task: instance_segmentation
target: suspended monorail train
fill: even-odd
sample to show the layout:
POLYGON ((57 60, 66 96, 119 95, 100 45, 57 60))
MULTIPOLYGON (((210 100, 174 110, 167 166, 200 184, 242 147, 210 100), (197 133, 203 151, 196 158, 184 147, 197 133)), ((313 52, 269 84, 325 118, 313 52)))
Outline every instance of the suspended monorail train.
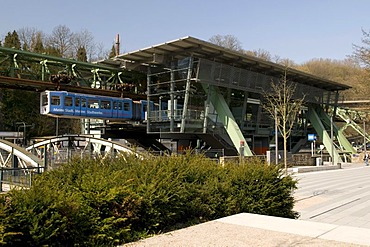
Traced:
MULTIPOLYGON (((147 120, 147 113, 148 101, 146 100, 135 101, 129 98, 123 98, 92 95, 75 93, 64 91, 46 91, 41 93, 40 104, 40 114, 56 117, 73 118, 89 118, 100 119, 141 121, 147 120)), ((152 101, 150 105, 152 112, 154 109, 154 103, 152 101)))

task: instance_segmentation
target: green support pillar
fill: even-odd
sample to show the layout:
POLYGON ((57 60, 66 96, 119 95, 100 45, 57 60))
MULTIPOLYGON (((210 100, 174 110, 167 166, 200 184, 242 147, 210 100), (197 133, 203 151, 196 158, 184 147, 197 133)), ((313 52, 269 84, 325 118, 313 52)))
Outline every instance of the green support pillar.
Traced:
POLYGON ((206 92, 210 92, 210 101, 217 112, 218 117, 223 125, 234 145, 234 146, 241 156, 254 156, 250 149, 240 129, 233 116, 231 111, 224 98, 217 87, 210 85, 201 84, 206 92), (241 143, 245 144, 241 147, 241 143), (244 153, 241 152, 244 151, 244 153))
POLYGON ((341 163, 342 161, 341 157, 340 157, 338 152, 334 147, 332 139, 331 141, 331 136, 330 136, 325 128, 324 124, 323 124, 319 115, 312 105, 310 105, 309 108, 308 114, 308 118, 317 133, 322 141, 325 147, 329 154, 332 158, 334 162, 334 164, 341 163))

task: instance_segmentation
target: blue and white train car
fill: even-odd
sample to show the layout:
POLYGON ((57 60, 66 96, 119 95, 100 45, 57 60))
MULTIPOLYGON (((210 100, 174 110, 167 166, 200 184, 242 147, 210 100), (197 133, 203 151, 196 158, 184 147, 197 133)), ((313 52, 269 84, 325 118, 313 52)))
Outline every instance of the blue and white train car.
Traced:
MULTIPOLYGON (((91 95, 74 93, 63 91, 46 91, 41 93, 40 106, 40 113, 43 115, 47 115, 56 117, 75 118, 93 118, 100 119, 133 120, 137 121, 146 120, 147 110, 147 101, 143 100, 139 101, 134 101, 128 98, 122 98, 91 95)), ((151 109, 154 109, 154 105, 151 101, 151 109)))

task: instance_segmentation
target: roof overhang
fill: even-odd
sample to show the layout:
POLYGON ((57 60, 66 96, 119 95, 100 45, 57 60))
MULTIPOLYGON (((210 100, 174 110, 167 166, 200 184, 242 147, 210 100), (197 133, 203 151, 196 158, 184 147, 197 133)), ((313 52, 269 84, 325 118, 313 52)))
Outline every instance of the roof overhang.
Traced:
POLYGON ((189 36, 146 48, 131 52, 125 53, 114 58, 117 60, 124 61, 124 63, 132 63, 138 66, 144 64, 164 64, 167 59, 179 59, 190 56, 207 59, 249 70, 276 77, 281 77, 286 72, 287 78, 298 83, 304 84, 329 91, 336 91, 345 90, 351 88, 350 86, 316 76, 278 64, 261 59, 235 51, 201 40, 189 36))

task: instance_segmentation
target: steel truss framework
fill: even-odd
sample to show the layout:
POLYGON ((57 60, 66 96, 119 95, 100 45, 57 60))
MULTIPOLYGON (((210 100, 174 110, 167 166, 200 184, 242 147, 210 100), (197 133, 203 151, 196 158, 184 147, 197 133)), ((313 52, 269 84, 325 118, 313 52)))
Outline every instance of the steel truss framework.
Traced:
POLYGON ((50 160, 57 160, 61 162, 67 161, 75 155, 86 157, 86 156, 97 157, 104 159, 117 156, 123 153, 135 154, 135 155, 140 156, 140 154, 134 149, 120 143, 99 138, 88 135, 64 135, 60 136, 54 137, 36 143, 30 146, 25 149, 8 141, 0 139, 0 166, 4 168, 14 168, 14 164, 16 163, 18 167, 22 168, 39 167, 43 166, 47 160, 44 159, 45 153, 50 160))
POLYGON ((124 153, 134 154, 139 156, 135 149, 129 147, 124 144, 87 135, 61 135, 63 136, 58 136, 38 142, 26 148, 27 151, 37 156, 42 158, 44 164, 49 167, 61 163, 68 162, 73 156, 84 157, 98 157, 104 159, 118 156, 124 153))
POLYGON ((43 54, 34 53, 10 48, 0 47, 0 76, 4 76, 22 79, 41 81, 52 81, 57 84, 78 86, 114 90, 128 90, 135 91, 135 85, 131 84, 127 83, 132 81, 132 74, 128 73, 117 66, 117 61, 113 67, 105 64, 84 62, 43 54))
MULTIPOLYGON (((38 167, 42 166, 42 160, 36 156, 26 151, 25 149, 10 142, 5 140, 0 140, 0 166, 3 168, 12 168, 16 167, 23 168, 38 167)), ((27 170, 28 173, 31 170, 27 170)))

